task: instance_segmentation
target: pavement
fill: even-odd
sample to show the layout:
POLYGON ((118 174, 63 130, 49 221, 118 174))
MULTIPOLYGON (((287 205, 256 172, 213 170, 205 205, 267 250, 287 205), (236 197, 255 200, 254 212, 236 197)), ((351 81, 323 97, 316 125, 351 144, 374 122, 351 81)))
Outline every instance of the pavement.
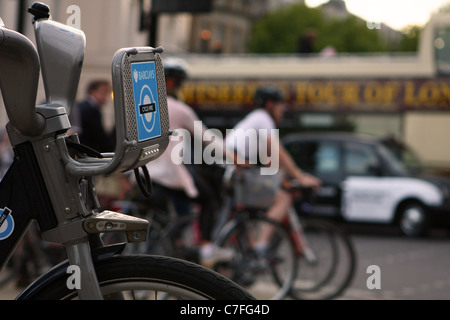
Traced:
POLYGON ((16 283, 11 282, 5 287, 0 289, 0 300, 14 300, 19 294, 22 290, 22 289, 16 287, 15 284, 16 283))

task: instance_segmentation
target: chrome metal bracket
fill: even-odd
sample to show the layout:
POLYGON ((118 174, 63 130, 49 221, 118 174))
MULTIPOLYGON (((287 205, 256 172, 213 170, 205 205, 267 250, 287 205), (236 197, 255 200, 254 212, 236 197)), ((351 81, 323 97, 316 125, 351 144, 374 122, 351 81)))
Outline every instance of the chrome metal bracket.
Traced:
POLYGON ((122 231, 126 232, 128 242, 132 243, 137 242, 142 242, 147 240, 148 220, 143 219, 107 210, 100 213, 87 217, 84 221, 83 225, 86 232, 90 234, 97 234, 101 233, 122 231))

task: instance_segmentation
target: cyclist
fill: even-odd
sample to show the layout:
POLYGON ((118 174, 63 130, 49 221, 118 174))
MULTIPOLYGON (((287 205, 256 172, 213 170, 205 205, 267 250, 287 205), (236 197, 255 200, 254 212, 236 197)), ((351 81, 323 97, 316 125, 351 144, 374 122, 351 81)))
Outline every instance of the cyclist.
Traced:
MULTIPOLYGON (((283 117, 284 109, 284 98, 282 92, 274 86, 270 85, 264 85, 257 88, 254 97, 254 103, 257 108, 236 124, 233 130, 227 135, 226 140, 227 147, 235 151, 242 157, 246 159, 256 159, 260 156, 259 149, 260 143, 266 143, 270 154, 274 149, 274 145, 279 151, 279 157, 278 162, 279 170, 277 174, 285 174, 289 177, 298 181, 301 185, 315 188, 316 189, 321 186, 321 181, 315 177, 301 170, 295 163, 289 154, 279 142, 278 135, 274 135, 276 129, 283 117), (250 147, 248 143, 244 144, 237 141, 244 139, 247 134, 248 130, 254 130, 258 137, 258 144, 256 148, 250 147), (267 134, 260 134, 264 130, 267 134)), ((274 200, 272 205, 267 212, 268 217, 277 221, 282 221, 286 215, 288 209, 292 202, 292 198, 290 194, 282 188, 281 182, 274 196, 274 200)), ((256 249, 264 250, 266 244, 271 234, 271 230, 267 229, 262 232, 257 245, 256 249)), ((277 154, 273 152, 272 155, 277 154)))
MULTIPOLYGON (((215 214, 218 209, 218 201, 215 191, 216 186, 183 163, 176 165, 171 157, 178 142, 171 140, 166 150, 158 159, 147 165, 154 187, 154 195, 150 201, 154 204, 166 196, 170 197, 176 208, 177 213, 181 214, 189 211, 193 201, 201 204, 199 224, 202 241, 199 254, 201 264, 209 267, 218 262, 229 261, 232 257, 232 251, 213 245, 210 238, 215 221, 215 214)), ((166 81, 167 98, 170 126, 170 130, 185 129, 196 139, 201 140, 206 128, 203 124, 201 132, 194 130, 194 122, 200 121, 193 109, 179 99, 180 89, 187 78, 187 69, 182 60, 174 59, 167 59, 164 64, 164 69, 166 81)), ((224 141, 216 137, 211 143, 216 143, 223 151, 224 147, 224 141)), ((234 157, 234 152, 229 154, 234 157)))

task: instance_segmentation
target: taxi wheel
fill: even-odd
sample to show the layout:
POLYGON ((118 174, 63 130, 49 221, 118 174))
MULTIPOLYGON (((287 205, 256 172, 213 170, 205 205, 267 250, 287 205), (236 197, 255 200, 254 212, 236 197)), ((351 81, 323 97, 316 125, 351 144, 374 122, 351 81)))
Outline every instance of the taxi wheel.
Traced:
POLYGON ((400 229, 405 236, 415 237, 424 236, 428 230, 429 220, 427 212, 425 207, 421 203, 417 202, 409 202, 400 207, 398 214, 398 222, 400 229))

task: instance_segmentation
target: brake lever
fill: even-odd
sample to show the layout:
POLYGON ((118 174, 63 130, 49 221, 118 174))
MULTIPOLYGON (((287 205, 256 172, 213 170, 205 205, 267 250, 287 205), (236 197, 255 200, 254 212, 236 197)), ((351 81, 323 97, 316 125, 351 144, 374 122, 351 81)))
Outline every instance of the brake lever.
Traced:
POLYGON ((144 174, 144 176, 142 176, 139 172, 139 168, 138 168, 134 169, 134 170, 136 181, 143 195, 147 197, 151 197, 153 193, 152 182, 147 168, 144 164, 144 166, 140 167, 142 170, 144 174))
POLYGON ((79 153, 92 157, 99 158, 104 158, 102 154, 99 152, 85 145, 73 142, 67 139, 66 144, 69 149, 72 149, 79 153))

